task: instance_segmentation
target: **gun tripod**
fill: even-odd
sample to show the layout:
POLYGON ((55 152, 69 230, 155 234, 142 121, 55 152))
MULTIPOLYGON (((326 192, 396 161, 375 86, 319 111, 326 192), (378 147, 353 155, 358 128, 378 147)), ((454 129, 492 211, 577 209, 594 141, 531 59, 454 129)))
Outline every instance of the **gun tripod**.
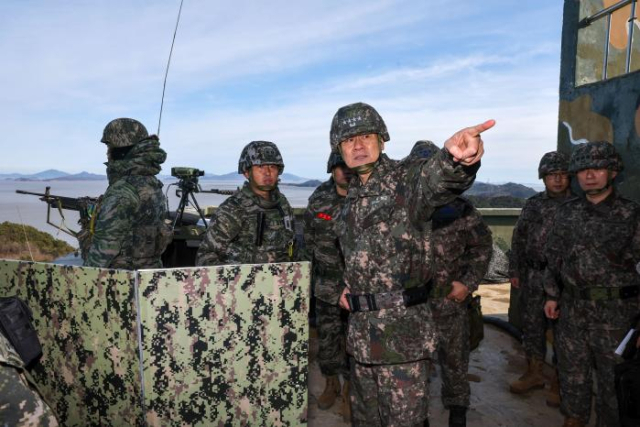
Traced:
POLYGON ((176 195, 180 195, 180 201, 176 211, 176 213, 173 225, 173 229, 182 224, 183 217, 185 208, 190 204, 196 209, 206 228, 206 222, 204 214, 202 212, 194 194, 200 191, 200 188, 197 177, 187 177, 185 178, 181 178, 177 184, 178 189, 176 191, 176 195))

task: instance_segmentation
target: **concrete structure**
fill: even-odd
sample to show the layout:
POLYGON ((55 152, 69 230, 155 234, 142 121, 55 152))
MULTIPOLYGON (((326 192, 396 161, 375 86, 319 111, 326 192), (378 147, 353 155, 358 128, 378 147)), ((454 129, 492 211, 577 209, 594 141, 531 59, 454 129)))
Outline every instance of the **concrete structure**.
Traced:
POLYGON ((636 0, 565 0, 563 21, 558 132, 558 150, 569 154, 575 145, 588 141, 603 140, 612 142, 624 160, 625 170, 617 180, 619 191, 625 196, 640 203, 640 72, 640 23, 638 19, 639 8, 636 0))

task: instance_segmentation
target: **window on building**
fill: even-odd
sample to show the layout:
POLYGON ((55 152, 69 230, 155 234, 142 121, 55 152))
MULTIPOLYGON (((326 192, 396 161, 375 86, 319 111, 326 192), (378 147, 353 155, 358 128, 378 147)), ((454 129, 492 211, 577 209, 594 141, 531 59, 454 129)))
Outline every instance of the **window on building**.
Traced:
POLYGON ((578 40, 576 64, 576 86, 587 84, 611 78, 635 71, 640 70, 640 23, 638 19, 638 0, 581 0, 580 5, 578 31, 578 40))

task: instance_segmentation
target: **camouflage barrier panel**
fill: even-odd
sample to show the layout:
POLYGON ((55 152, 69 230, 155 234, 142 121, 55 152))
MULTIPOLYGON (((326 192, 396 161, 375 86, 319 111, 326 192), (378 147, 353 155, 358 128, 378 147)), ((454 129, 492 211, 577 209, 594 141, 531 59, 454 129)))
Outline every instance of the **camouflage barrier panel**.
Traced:
POLYGON ((33 373, 45 397, 63 425, 267 425, 296 426, 306 422, 307 412, 309 263, 270 264, 163 270, 123 271, 0 260, 0 296, 17 295, 25 300, 34 313, 34 323, 43 346, 44 357, 33 373), (142 340, 137 339, 139 327, 142 332, 142 340))
POLYGON ((139 286, 143 336, 144 386, 146 417, 148 425, 297 426, 306 422, 307 412, 309 267, 309 263, 288 263, 163 270, 140 271, 139 286))
POLYGON ((31 371, 46 399, 63 424, 68 426, 107 425, 115 421, 120 425, 140 425, 143 421, 140 405, 140 385, 134 288, 134 272, 65 266, 49 264, 0 260, 0 296, 16 295, 24 300, 33 312, 34 321, 43 349, 42 362, 31 371))

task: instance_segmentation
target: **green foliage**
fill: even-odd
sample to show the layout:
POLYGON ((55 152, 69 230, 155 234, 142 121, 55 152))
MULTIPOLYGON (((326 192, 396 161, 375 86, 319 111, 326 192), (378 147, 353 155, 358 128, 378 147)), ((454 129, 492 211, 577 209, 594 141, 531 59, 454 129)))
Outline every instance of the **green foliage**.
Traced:
POLYGON ((0 258, 8 258, 15 259, 30 260, 31 256, 28 249, 30 249, 35 261, 49 261, 74 251, 74 248, 64 241, 55 238, 48 233, 39 230, 31 226, 12 223, 6 221, 0 224, 0 258))

